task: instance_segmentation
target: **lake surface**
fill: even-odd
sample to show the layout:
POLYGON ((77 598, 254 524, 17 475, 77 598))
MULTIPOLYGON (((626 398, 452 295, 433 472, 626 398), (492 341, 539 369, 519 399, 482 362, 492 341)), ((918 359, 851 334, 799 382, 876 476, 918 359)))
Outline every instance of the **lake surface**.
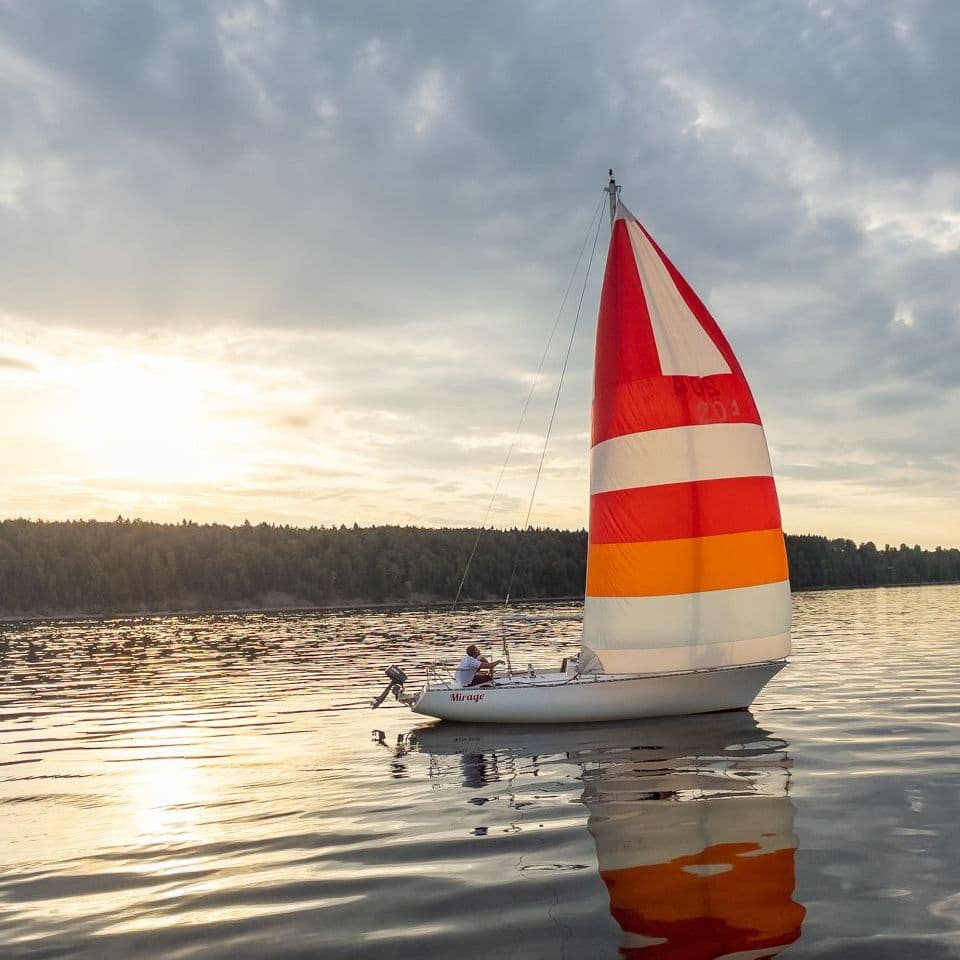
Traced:
MULTIPOLYGON (((501 617, 489 610, 174 617, 0 625, 0 956, 7 958, 449 957, 566 958, 960 957, 960 586, 821 592, 795 596, 795 652, 790 666, 773 680, 750 712, 617 724, 525 729, 433 724, 394 704, 371 713, 367 703, 384 685, 383 666, 455 658, 470 639, 496 653, 501 617)), ((577 644, 578 623, 536 621, 511 625, 513 666, 554 665, 577 644)), ((537 608, 551 614, 577 613, 572 606, 537 608)))

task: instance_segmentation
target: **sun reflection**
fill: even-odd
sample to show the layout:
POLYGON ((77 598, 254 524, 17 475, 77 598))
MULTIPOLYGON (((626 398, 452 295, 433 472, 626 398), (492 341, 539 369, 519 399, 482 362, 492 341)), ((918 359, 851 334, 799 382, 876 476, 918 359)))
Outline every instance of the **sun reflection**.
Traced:
POLYGON ((128 791, 130 842, 139 845, 166 843, 195 843, 204 839, 197 812, 215 803, 214 790, 208 770, 200 759, 183 755, 183 733, 175 726, 175 717, 158 717, 157 728, 149 734, 149 744, 140 749, 147 755, 139 757, 129 782, 128 791))
POLYGON ((190 808, 191 803, 201 802, 198 798, 198 778, 195 762, 180 758, 169 758, 164 760, 155 759, 142 763, 142 771, 133 784, 136 794, 136 821, 139 841, 155 842, 173 839, 194 839, 196 822, 190 808))

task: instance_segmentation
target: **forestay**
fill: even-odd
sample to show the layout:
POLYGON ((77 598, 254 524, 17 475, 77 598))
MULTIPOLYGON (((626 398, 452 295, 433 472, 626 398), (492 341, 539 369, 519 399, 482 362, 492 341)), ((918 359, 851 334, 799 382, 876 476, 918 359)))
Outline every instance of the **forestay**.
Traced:
POLYGON ((763 428, 750 388, 726 339, 701 301, 646 231, 622 204, 617 205, 603 285, 596 342, 592 431, 590 524, 582 657, 613 673, 656 673, 748 664, 783 658, 790 650, 790 589, 778 502, 763 428))

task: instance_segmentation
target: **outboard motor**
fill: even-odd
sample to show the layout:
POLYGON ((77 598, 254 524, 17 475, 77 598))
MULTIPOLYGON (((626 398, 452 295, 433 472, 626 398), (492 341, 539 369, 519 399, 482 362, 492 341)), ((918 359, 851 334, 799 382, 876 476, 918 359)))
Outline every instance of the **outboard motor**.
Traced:
POLYGON ((390 679, 400 684, 401 686, 407 682, 408 678, 404 671, 396 665, 390 665, 384 672, 390 679))
POLYGON ((407 682, 408 678, 405 672, 399 667, 395 665, 392 665, 384 670, 385 675, 389 678, 389 682, 383 691, 371 704, 371 709, 377 709, 392 692, 395 698, 401 702, 405 702, 402 696, 403 692, 403 686, 407 682))

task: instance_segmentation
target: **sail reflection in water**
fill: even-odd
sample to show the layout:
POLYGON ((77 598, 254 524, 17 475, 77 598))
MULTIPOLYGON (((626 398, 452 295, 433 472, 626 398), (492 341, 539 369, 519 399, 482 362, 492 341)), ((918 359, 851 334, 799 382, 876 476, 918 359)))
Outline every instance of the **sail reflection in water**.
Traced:
POLYGON ((772 957, 799 937, 805 909, 793 899, 796 840, 793 830, 794 808, 789 796, 790 763, 785 744, 759 727, 748 712, 721 715, 561 728, 476 727, 444 724, 416 730, 413 737, 436 765, 456 755, 466 787, 474 787, 509 770, 563 763, 577 764, 583 787, 580 799, 588 811, 587 827, 595 843, 599 873, 607 889, 611 913, 623 932, 621 955, 639 960, 710 960, 772 957))

